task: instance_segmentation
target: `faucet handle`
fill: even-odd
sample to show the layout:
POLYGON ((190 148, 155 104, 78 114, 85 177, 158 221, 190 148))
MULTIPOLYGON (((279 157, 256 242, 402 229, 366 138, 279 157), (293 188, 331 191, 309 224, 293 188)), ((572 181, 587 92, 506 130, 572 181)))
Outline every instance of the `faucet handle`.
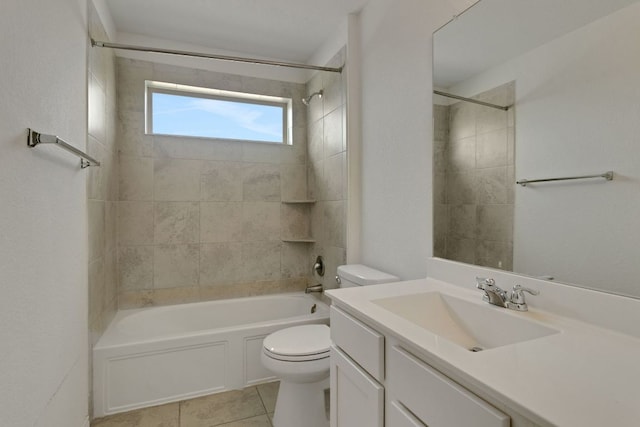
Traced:
POLYGON ((528 307, 525 300, 524 291, 532 295, 539 295, 539 291, 519 285, 515 285, 512 291, 509 299, 508 308, 520 311, 527 311, 528 307))
POLYGON ((477 288, 482 290, 486 290, 487 285, 488 286, 490 287, 495 286, 495 280, 491 278, 476 277, 476 286, 477 288))

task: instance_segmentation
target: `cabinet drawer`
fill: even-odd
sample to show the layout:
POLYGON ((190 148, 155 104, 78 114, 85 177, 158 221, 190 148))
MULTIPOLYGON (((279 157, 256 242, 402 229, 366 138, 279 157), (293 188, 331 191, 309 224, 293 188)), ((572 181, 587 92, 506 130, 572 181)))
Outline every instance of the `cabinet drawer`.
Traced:
POLYGON ((399 347, 395 346, 389 350, 387 365, 387 373, 389 394, 403 405, 429 427, 510 427, 510 418, 506 415, 464 388, 446 377, 399 347))
POLYGON ((332 341, 377 380, 382 381, 384 377, 384 336, 369 327, 336 307, 331 306, 330 311, 331 329, 330 327, 332 341))
POLYGON ((360 367, 341 351, 332 344, 331 349, 330 371, 331 391, 330 397, 331 427, 354 427, 358 426, 369 427, 384 427, 384 388, 360 367))
POLYGON ((388 423, 387 427, 427 427, 408 411, 399 403, 393 400, 389 406, 388 423))

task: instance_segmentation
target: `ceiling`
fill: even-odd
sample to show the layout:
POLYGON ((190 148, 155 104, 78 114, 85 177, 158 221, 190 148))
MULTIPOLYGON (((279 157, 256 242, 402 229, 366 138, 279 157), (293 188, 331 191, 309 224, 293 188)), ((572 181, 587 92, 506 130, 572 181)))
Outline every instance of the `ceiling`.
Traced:
POLYGON ((105 3, 109 10, 117 33, 137 34, 155 38, 175 41, 253 56, 306 63, 318 49, 337 32, 341 30, 348 14, 359 12, 369 0, 167 0, 107 0, 105 3))
POLYGON ((482 0, 436 33, 434 37, 434 81, 437 87, 448 88, 501 63, 551 41, 556 38, 638 1, 639 0, 482 0))

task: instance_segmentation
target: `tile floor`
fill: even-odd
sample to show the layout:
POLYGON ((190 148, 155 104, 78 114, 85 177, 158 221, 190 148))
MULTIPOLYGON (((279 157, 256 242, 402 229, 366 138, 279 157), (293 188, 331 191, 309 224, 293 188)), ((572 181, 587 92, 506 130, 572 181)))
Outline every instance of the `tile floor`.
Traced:
POLYGON ((235 391, 225 392, 199 398, 142 409, 98 419, 91 422, 91 427, 218 427, 272 427, 271 419, 275 406, 279 383, 273 382, 235 391))

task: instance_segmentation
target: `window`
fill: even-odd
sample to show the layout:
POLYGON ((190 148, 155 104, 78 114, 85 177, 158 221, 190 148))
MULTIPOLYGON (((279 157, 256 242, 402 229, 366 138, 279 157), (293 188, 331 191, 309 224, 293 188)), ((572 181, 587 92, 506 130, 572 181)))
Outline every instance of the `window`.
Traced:
POLYGON ((291 144, 292 103, 290 98, 284 98, 166 83, 146 81, 146 134, 170 135, 216 139, 274 143, 291 144))

